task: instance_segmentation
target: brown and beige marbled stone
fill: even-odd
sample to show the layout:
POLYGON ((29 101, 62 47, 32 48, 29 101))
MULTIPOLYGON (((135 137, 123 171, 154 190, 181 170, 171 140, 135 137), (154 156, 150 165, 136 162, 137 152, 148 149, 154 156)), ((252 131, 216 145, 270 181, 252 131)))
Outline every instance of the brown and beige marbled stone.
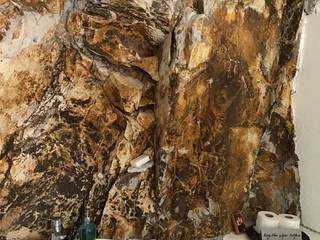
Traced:
POLYGON ((238 209, 243 211, 248 221, 253 220, 258 210, 267 210, 299 214, 299 177, 295 152, 291 102, 292 81, 295 75, 298 52, 300 21, 303 9, 303 0, 246 0, 236 1, 214 0, 136 0, 30 1, 20 0, 0 1, 0 235, 12 239, 47 239, 50 233, 46 218, 61 216, 68 235, 75 239, 86 208, 90 209, 101 236, 116 239, 214 239, 230 230, 230 213, 238 209), (128 173, 129 162, 143 154, 148 154, 154 166, 138 173, 128 173))
POLYGON ((265 209, 299 214, 297 158, 294 152, 292 119, 291 114, 291 82, 294 76, 296 62, 299 21, 303 8, 303 1, 249 1, 231 2, 217 1, 209 14, 191 9, 192 2, 183 4, 184 18, 179 22, 173 35, 166 44, 172 45, 170 53, 165 45, 163 52, 163 73, 159 81, 157 106, 160 170, 159 190, 160 204, 160 224, 162 229, 171 229, 164 232, 163 239, 179 239, 210 238, 230 230, 230 213, 238 209, 245 211, 248 220, 253 220, 257 211, 265 209), (210 43, 207 48, 202 46, 206 60, 194 58, 196 68, 190 68, 190 59, 197 44, 189 41, 197 36, 197 25, 191 24, 198 19, 208 19, 202 26, 201 44, 210 43), (262 157, 264 144, 269 146, 274 153, 274 160, 268 164, 262 157), (275 138, 267 138, 266 134, 270 134, 275 138), (278 127, 283 121, 283 128, 278 127), (207 32, 211 33, 207 39, 207 32), (208 56, 207 49, 211 49, 208 56))

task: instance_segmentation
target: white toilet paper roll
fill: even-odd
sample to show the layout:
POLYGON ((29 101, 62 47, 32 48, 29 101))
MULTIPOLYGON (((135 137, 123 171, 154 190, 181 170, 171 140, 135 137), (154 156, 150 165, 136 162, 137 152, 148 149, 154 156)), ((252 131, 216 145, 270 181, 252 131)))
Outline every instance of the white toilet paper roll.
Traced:
POLYGON ((279 216, 276 214, 272 212, 266 211, 259 211, 258 214, 256 222, 256 231, 259 233, 261 233, 261 229, 272 228, 278 228, 279 224, 279 216))
POLYGON ((279 228, 286 229, 300 229, 300 218, 294 215, 288 214, 280 214, 279 217, 279 228))

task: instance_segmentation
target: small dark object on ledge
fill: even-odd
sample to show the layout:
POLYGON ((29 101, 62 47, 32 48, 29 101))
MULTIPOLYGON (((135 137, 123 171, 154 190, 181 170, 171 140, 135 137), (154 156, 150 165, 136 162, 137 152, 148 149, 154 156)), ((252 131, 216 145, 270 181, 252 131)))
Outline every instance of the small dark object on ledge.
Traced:
POLYGON ((236 234, 245 233, 246 231, 246 227, 244 223, 244 219, 242 214, 241 211, 237 211, 233 213, 231 217, 232 222, 234 231, 236 234))

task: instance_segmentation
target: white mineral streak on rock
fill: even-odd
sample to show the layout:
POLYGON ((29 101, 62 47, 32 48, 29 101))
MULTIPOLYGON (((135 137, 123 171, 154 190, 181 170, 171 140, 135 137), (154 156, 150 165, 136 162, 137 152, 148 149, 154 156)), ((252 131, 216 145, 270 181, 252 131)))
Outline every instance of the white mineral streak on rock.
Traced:
POLYGON ((130 190, 134 190, 137 186, 139 182, 138 178, 134 177, 130 179, 129 182, 129 188, 130 190))
POLYGON ((11 61, 12 58, 16 57, 16 55, 24 49, 31 47, 37 44, 51 28, 59 22, 60 16, 59 14, 49 15, 42 15, 35 13, 25 12, 23 16, 19 16, 12 21, 10 27, 2 41, 0 43, 0 73, 6 78, 10 77, 13 70, 17 70, 17 67, 29 68, 31 66, 25 65, 13 65, 11 61))
POLYGON ((213 85, 213 79, 211 78, 207 80, 208 84, 211 86, 212 83, 213 85))
POLYGON ((17 185, 25 183, 26 181, 30 181, 37 178, 41 177, 44 173, 40 173, 34 174, 34 170, 37 165, 37 161, 29 154, 22 154, 22 158, 13 162, 13 166, 11 167, 10 174, 13 180, 17 185))
POLYGON ((198 216, 198 215, 197 209, 193 210, 189 210, 188 213, 188 218, 192 221, 196 228, 197 227, 201 224, 201 218, 203 217, 201 213, 199 213, 200 216, 198 216))
POLYGON ((153 1, 138 0, 133 0, 134 3, 143 9, 146 10, 150 9, 152 2, 153 1))
POLYGON ((196 208, 188 211, 188 218, 192 220, 194 225, 198 227, 201 224, 202 220, 203 219, 209 217, 211 213, 208 209, 209 208, 203 207, 198 207, 196 208))
POLYGON ((197 13, 193 11, 194 10, 190 8, 186 8, 184 12, 183 18, 181 21, 182 24, 178 25, 175 32, 180 34, 176 34, 177 52, 177 59, 174 60, 177 61, 181 64, 186 65, 187 63, 185 55, 185 44, 187 32, 187 30, 193 19, 197 17, 197 13))
POLYGON ((169 147, 171 146, 163 146, 162 149, 164 151, 167 153, 170 153, 174 151, 175 147, 173 146, 169 147))
POLYGON ((187 65, 188 69, 192 70, 208 60, 212 47, 212 41, 210 31, 210 25, 206 23, 208 23, 208 17, 204 14, 197 14, 192 8, 188 7, 184 10, 184 16, 180 23, 175 30, 176 34, 177 52, 177 57, 175 60, 177 65, 187 65))
POLYGON ((170 159, 171 158, 167 155, 166 154, 162 154, 160 157, 160 161, 166 163, 167 164, 170 159))
POLYGON ((263 147, 265 150, 275 154, 276 152, 276 148, 274 144, 275 143, 272 143, 270 138, 271 138, 270 132, 266 131, 263 135, 261 139, 261 143, 263 144, 263 147))
POLYGON ((265 12, 265 0, 246 0, 245 3, 246 4, 252 9, 261 14, 264 14, 265 12))
POLYGON ((100 179, 104 179, 105 177, 103 173, 99 172, 97 175, 98 178, 100 179))
POLYGON ((207 16, 211 16, 214 9, 214 4, 215 6, 216 1, 208 0, 204 0, 204 14, 207 16))
POLYGON ((211 215, 215 215, 218 214, 218 213, 220 209, 220 208, 219 204, 212 199, 210 198, 208 198, 209 205, 208 209, 211 215))
POLYGON ((299 183, 300 182, 300 178, 299 169, 296 167, 291 168, 293 169, 296 183, 299 183))
POLYGON ((273 64, 276 59, 278 51, 277 53, 277 46, 275 45, 269 45, 269 44, 268 40, 267 43, 266 43, 270 50, 267 52, 263 59, 263 62, 264 66, 268 72, 271 70, 273 64))
POLYGON ((22 125, 25 120, 35 111, 37 104, 33 101, 23 101, 17 105, 11 105, 16 101, 22 98, 22 96, 17 95, 17 91, 15 90, 20 83, 17 79, 20 73, 21 84, 29 85, 29 80, 33 81, 37 84, 39 84, 36 90, 42 91, 42 87, 47 83, 45 81, 41 82, 38 78, 42 78, 41 74, 43 66, 39 63, 39 59, 31 59, 33 58, 27 51, 32 48, 36 48, 38 44, 44 39, 46 35, 54 26, 58 24, 60 18, 60 14, 42 15, 37 13, 25 12, 24 15, 12 19, 9 28, 5 34, 4 38, 0 42, 0 79, 1 83, 0 94, 0 108, 2 108, 0 115, 0 120, 1 124, 0 129, 0 149, 2 147, 5 135, 9 134, 15 131, 16 128, 22 125), (9 128, 11 132, 7 132, 9 128))
POLYGON ((212 46, 212 42, 210 36, 208 27, 204 24, 207 20, 207 16, 201 15, 192 23, 192 31, 191 29, 192 38, 191 36, 192 42, 190 56, 188 65, 189 69, 191 69, 195 68, 208 60, 211 53, 212 46))
POLYGON ((188 153, 190 151, 186 148, 184 147, 180 149, 178 149, 178 153, 181 155, 184 155, 188 153))
POLYGON ((126 76, 119 73, 113 72, 112 75, 114 84, 118 90, 121 98, 125 100, 123 106, 125 111, 130 113, 137 109, 138 109, 140 101, 142 96, 143 90, 143 83, 139 81, 139 80, 132 77, 126 76))

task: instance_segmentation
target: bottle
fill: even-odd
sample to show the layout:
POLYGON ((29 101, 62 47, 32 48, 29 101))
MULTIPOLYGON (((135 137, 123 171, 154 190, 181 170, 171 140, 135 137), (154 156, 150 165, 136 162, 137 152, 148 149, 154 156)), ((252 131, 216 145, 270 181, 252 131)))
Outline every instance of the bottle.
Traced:
POLYGON ((55 218, 51 220, 51 225, 52 231, 51 240, 65 240, 67 236, 66 235, 64 232, 61 219, 59 218, 55 218))
POLYGON ((90 220, 91 222, 88 212, 88 210, 85 215, 84 222, 80 227, 79 230, 79 234, 80 240, 95 240, 96 238, 96 228, 95 224, 91 223, 90 220))

